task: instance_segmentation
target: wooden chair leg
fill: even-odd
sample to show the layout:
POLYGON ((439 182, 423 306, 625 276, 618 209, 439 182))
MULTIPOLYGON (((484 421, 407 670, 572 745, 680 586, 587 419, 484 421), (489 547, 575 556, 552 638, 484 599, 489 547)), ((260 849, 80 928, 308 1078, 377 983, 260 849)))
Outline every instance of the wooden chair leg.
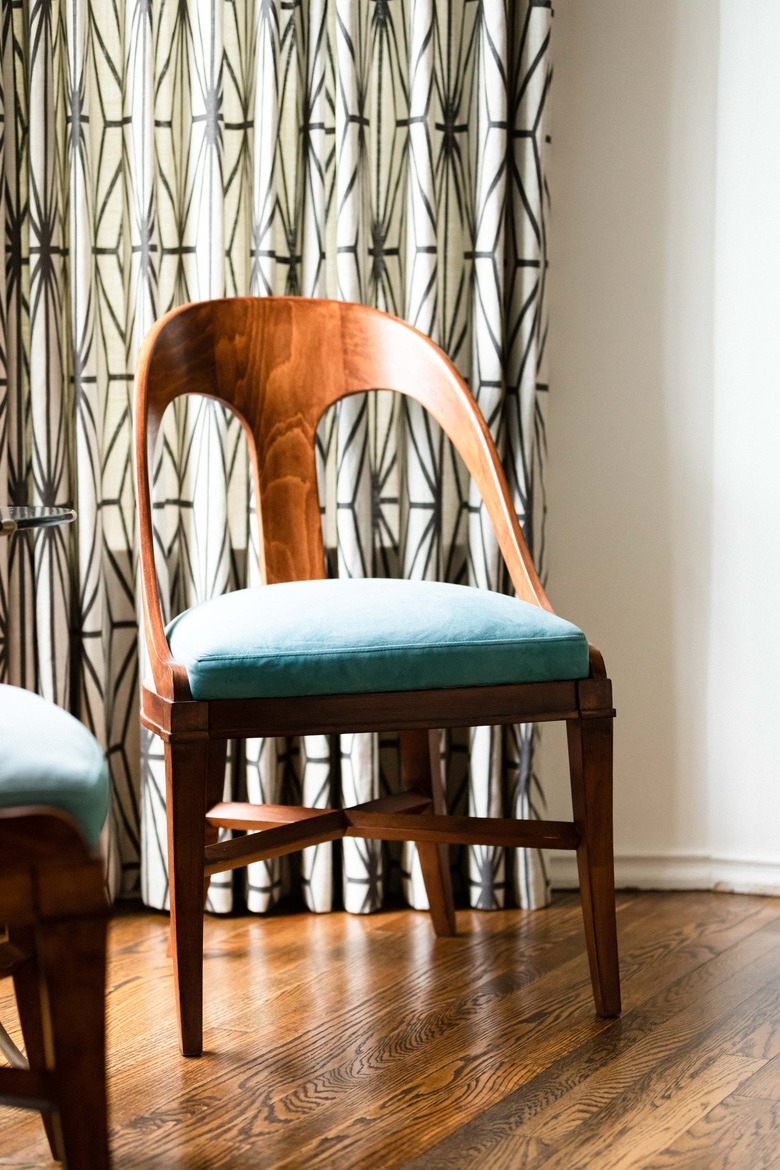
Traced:
MULTIPOLYGON (((207 810, 223 800, 225 784, 225 777, 227 754, 227 740, 210 740, 208 746, 209 753, 206 796, 206 806, 207 810)), ((214 844, 218 841, 219 832, 218 828, 207 823, 205 829, 205 845, 214 844)), ((206 877, 204 881, 204 907, 208 894, 210 878, 206 877)))
POLYGON ((42 923, 36 930, 39 959, 44 980, 59 1116, 55 1115, 55 1126, 59 1122, 64 1160, 68 1170, 109 1170, 106 1079, 105 1012, 106 950, 106 917, 99 916, 42 923))
POLYGON ((210 752, 207 740, 171 742, 165 744, 169 881, 173 970, 181 1050, 184 1056, 200 1056, 202 1052, 203 982, 203 936, 205 819, 210 752))
MULTIPOLYGON (((429 796, 432 802, 432 812, 444 815, 445 809, 439 752, 439 731, 411 730, 400 732, 401 758, 405 789, 429 796)), ((416 843, 434 928, 438 936, 452 936, 456 934, 455 912, 449 865, 449 852, 447 844, 416 843)))
POLYGON ((609 717, 567 721, 568 744, 574 821, 581 835, 577 858, 586 940, 593 991, 597 1014, 603 1017, 617 1017, 621 1010, 620 982, 616 922, 612 820, 612 783, 613 721, 609 717))
MULTIPOLYGON (((42 1008, 42 980, 35 952, 35 936, 32 927, 18 927, 8 929, 9 941, 21 951, 31 957, 14 969, 12 976, 15 996, 28 1063, 32 1070, 44 1072, 51 1067, 47 1061, 47 1057, 42 1008)), ((51 1113, 43 1112, 41 1116, 53 1158, 61 1162, 63 1155, 60 1129, 51 1113)))

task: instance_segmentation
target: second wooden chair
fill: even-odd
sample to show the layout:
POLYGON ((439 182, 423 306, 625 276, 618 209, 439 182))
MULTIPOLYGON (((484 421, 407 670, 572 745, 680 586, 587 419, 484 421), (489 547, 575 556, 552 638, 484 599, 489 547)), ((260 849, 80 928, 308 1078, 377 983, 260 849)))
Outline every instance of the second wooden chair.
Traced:
POLYGON ((9 936, 0 945, 0 976, 11 975, 27 1054, 22 1057, 3 1028, 0 1041, 13 1066, 0 1068, 0 1103, 41 1110, 53 1156, 63 1161, 66 1170, 107 1170, 109 1163, 106 1088, 105 1019, 106 926, 108 913, 102 862, 95 850, 108 808, 109 782, 103 754, 90 732, 72 716, 36 695, 16 687, 0 684, 0 922, 9 936))

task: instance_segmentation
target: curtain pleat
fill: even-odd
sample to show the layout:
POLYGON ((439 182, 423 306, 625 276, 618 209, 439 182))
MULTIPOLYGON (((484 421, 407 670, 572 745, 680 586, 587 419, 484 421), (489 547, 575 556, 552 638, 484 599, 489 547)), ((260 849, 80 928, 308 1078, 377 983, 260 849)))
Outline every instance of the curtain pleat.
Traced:
MULTIPOLYGON (((138 731, 138 688, 147 664, 138 625, 131 429, 133 371, 139 344, 156 317, 184 301, 235 294, 329 296, 372 304, 410 321, 442 345, 468 380, 502 455, 517 513, 544 574, 546 168, 551 6, 535 0, 454 3, 450 0, 188 0, 126 0, 2 7, 0 207, 6 257, 0 276, 0 497, 8 503, 76 504, 78 525, 0 544, 0 678, 37 689, 85 719, 107 749, 114 785, 110 851, 115 889, 161 907, 168 903, 161 745, 138 731)), ((320 425, 317 453, 329 574, 443 579, 499 590, 509 588, 492 532, 457 455, 420 408, 381 391, 344 400, 320 425)), ((171 410, 155 460, 155 533, 163 604, 168 615, 223 591, 258 583, 258 525, 243 434, 235 419, 207 399, 191 399, 171 410)), ((400 783, 397 735, 358 735, 249 742, 228 756, 226 793, 261 801, 358 802, 396 789, 400 783)), ((251 909, 264 912, 286 891, 298 888, 313 910, 372 911, 391 887, 422 908, 426 898, 414 849, 352 839, 249 868, 243 893, 251 909)), ((543 815, 544 797, 534 770, 534 729, 516 726, 441 735, 449 807, 485 814, 543 815)), ((547 898, 544 867, 538 854, 476 848, 463 851, 456 868, 474 906, 539 905, 547 898)), ((210 906, 227 911, 236 893, 232 874, 211 881, 210 906)))

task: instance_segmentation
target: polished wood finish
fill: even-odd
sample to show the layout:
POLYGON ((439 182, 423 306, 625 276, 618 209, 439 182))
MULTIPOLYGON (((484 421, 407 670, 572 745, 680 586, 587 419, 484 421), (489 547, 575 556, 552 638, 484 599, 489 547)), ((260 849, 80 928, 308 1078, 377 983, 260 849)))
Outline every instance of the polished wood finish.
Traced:
MULTIPOLYGON (((297 806, 265 804, 261 806, 239 802, 227 802, 215 806, 207 812, 207 821, 219 827, 250 830, 278 824, 292 823, 319 817, 325 812, 334 811, 330 809, 297 806)), ((373 811, 398 813, 422 811, 431 805, 431 797, 413 792, 391 794, 370 802, 373 811)), ((347 813, 357 814, 362 806, 353 806, 347 813)))
POLYGON ((214 397, 235 412, 248 435, 255 491, 262 523, 264 580, 269 582, 323 578, 325 566, 315 460, 315 430, 324 411, 344 396, 380 388, 411 396, 430 412, 459 451, 483 499, 518 597, 550 608, 528 552, 490 435, 473 399, 453 365, 428 338, 405 323, 373 309, 334 301, 279 297, 245 298, 200 302, 172 310, 153 327, 142 346, 136 377, 136 449, 144 611, 155 689, 160 696, 184 700, 190 697, 186 672, 173 661, 165 636, 153 556, 150 468, 164 410, 181 395, 193 393, 214 397))
MULTIPOLYGON (((535 722, 575 719, 590 711, 587 705, 590 695, 582 682, 544 683, 407 692, 386 692, 353 696, 337 695, 317 696, 315 708, 311 696, 279 699, 191 701, 183 703, 165 699, 145 687, 142 720, 147 728, 165 740, 172 734, 202 733, 227 739, 249 737, 259 725, 269 729, 266 735, 289 736, 377 730, 427 729, 428 719, 435 720, 437 728, 469 726, 472 717, 502 725, 516 722, 519 709, 535 722)), ((614 715, 609 701, 600 713, 614 715)))
MULTIPOLYGON (((563 821, 513 821, 507 818, 452 816, 441 813, 427 815, 421 812, 382 811, 386 798, 345 809, 294 809, 305 816, 287 816, 280 818, 264 810, 277 806, 253 806, 253 814, 234 814, 232 804, 225 806, 232 811, 216 819, 227 827, 264 830, 262 836, 251 835, 225 841, 205 848, 206 873, 211 874, 248 864, 263 857, 280 856, 297 851, 304 844, 319 843, 344 837, 359 837, 398 841, 413 841, 420 845, 485 845, 508 848, 544 848, 570 850, 580 849, 581 838, 576 826, 563 821)), ((247 807, 237 803, 239 809, 247 807)))
POLYGON ((45 808, 0 809, 0 921, 9 937, 0 947, 2 975, 11 975, 30 1069, 0 1067, 0 1103, 41 1110, 52 1153, 71 1170, 105 1170, 108 1166, 105 1060, 105 981, 107 904, 101 860, 90 855, 74 823, 64 813, 45 808))
MULTIPOLYGON (((547 912, 457 910, 459 936, 435 938, 424 914, 394 908, 360 919, 344 914, 275 913, 271 918, 209 916, 206 923, 207 1035, 215 1037, 200 1061, 171 1061, 167 915, 121 909, 110 925, 108 1004, 109 1082, 114 1170, 287 1170, 344 1168, 526 1170, 640 1170, 757 1170, 778 1165, 777 1134, 780 1123, 780 899, 706 893, 619 894, 618 913, 625 1011, 617 1022, 594 1018, 578 896, 556 893, 547 912)), ((2 1162, 29 1170, 51 1166, 44 1136, 36 1116, 19 1110, 2 1113, 2 1162)), ((9 981, 0 984, 0 1016, 17 1036, 9 981)))
POLYGON ((440 731, 436 729, 427 731, 407 730, 400 734, 401 762, 404 786, 411 793, 427 797, 433 815, 425 818, 432 823, 433 837, 420 836, 421 810, 411 816, 399 808, 389 819, 384 810, 377 809, 375 804, 366 811, 353 809, 346 812, 349 822, 345 835, 376 837, 389 841, 393 832, 405 832, 401 827, 404 820, 411 823, 403 836, 397 839, 415 841, 434 928, 438 936, 456 935, 455 909, 449 873, 449 844, 455 839, 448 833, 440 756, 440 731))
POLYGON ((612 802, 613 721, 607 717, 567 721, 572 800, 575 826, 578 833, 577 861, 590 970, 598 1014, 606 1017, 619 1015, 621 1007, 619 972, 613 958, 617 952, 616 923, 611 904, 615 888, 613 850, 612 802))
POLYGON ((202 969, 204 896, 206 875, 205 870, 207 791, 209 784, 209 741, 202 739, 172 739, 165 743, 166 796, 172 955, 180 1038, 184 1055, 199 1055, 202 1045, 196 1039, 202 1032, 203 992, 202 969))
POLYGON ((448 843, 576 849, 583 883, 583 909, 597 1012, 608 1017, 621 1010, 611 859, 611 688, 600 653, 592 647, 590 679, 512 686, 475 687, 380 694, 310 696, 232 701, 193 701, 185 668, 173 660, 165 635, 154 558, 150 469, 165 410, 183 394, 211 396, 236 414, 246 434, 262 533, 260 573, 264 583, 323 578, 325 561, 316 474, 315 435, 323 411, 346 396, 376 389, 396 391, 417 401, 434 417, 460 454, 480 494, 517 595, 530 604, 551 609, 528 552, 491 436, 466 386, 449 360, 429 339, 404 322, 373 309, 334 301, 268 297, 224 299, 185 306, 169 313, 149 332, 139 359, 136 388, 136 458, 144 622, 154 685, 143 687, 142 722, 165 742, 169 827, 169 857, 174 967, 182 1052, 198 1056, 202 1051, 202 994, 203 882, 210 875, 349 835, 416 842, 436 933, 453 934, 455 920, 448 862, 448 843), (400 730, 405 789, 427 800, 415 810, 373 801, 356 809, 308 810, 281 820, 273 808, 234 806, 220 800, 220 775, 225 741, 242 737, 400 730), (566 721, 571 729, 574 820, 563 822, 446 816, 438 745, 441 728, 551 720, 566 721), (246 836, 218 842, 215 831, 231 821, 251 830, 246 836))

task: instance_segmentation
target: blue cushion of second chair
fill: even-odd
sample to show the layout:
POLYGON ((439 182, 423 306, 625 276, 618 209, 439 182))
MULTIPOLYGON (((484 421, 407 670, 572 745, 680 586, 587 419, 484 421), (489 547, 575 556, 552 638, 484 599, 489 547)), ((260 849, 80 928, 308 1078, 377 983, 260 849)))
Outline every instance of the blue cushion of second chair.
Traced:
POLYGON ((538 607, 501 594, 452 584, 384 579, 331 579, 276 584, 225 594, 190 609, 172 621, 166 630, 173 657, 186 667, 194 700, 383 692, 587 678, 589 667, 587 639, 576 626, 538 607))
POLYGON ((67 712, 33 693, 13 686, 0 685, 0 807, 31 805, 52 806, 70 814, 80 827, 87 842, 92 846, 96 845, 107 814, 109 798, 109 781, 104 755, 97 742, 87 728, 67 712))

